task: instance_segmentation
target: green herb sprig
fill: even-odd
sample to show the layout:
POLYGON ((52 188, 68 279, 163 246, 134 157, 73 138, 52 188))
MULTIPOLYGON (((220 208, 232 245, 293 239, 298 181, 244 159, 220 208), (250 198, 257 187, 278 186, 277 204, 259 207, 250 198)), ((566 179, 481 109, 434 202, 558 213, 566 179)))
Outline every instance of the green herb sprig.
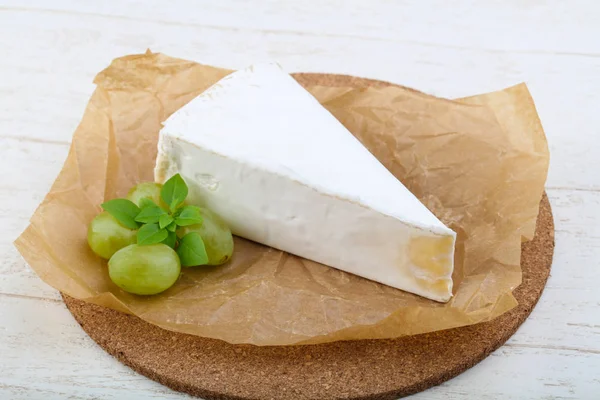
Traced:
POLYGON ((105 202, 100 206, 124 226, 131 229, 137 229, 137 245, 147 245, 159 243, 164 243, 177 251, 182 266, 186 267, 206 264, 209 260, 203 240, 198 233, 191 232, 178 239, 176 232, 177 228, 192 225, 199 224, 203 221, 200 208, 192 205, 185 205, 185 200, 188 195, 188 187, 180 174, 176 174, 163 184, 160 195, 163 202, 167 205, 168 209, 162 208, 149 198, 142 198, 139 206, 127 199, 115 199, 105 202))

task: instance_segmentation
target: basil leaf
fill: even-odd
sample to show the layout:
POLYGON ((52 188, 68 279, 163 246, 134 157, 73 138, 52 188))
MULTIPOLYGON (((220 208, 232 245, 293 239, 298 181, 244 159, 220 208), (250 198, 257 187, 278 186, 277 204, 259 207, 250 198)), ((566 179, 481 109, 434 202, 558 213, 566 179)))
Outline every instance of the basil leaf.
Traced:
POLYGON ((164 229, 174 221, 174 218, 171 216, 165 213, 166 214, 161 215, 158 222, 159 224, 160 229, 164 229))
POLYGON ((174 212, 178 206, 182 204, 188 194, 188 187, 183 179, 180 174, 176 174, 165 182, 161 190, 161 197, 166 204, 170 207, 171 212, 174 212))
POLYGON ((137 234, 137 244, 142 245, 148 245, 152 244, 159 243, 166 239, 168 235, 168 231, 159 228, 157 223, 143 225, 139 230, 137 234))
POLYGON ((184 267, 188 267, 206 264, 209 261, 203 240, 199 234, 195 232, 190 232, 181 238, 177 252, 180 258, 181 265, 184 267))
POLYGON ((175 219, 180 215, 183 209, 183 207, 181 207, 177 209, 173 212, 171 214, 175 219))
POLYGON ((170 232, 171 232, 175 233, 177 228, 177 223, 176 225, 175 221, 173 221, 165 228, 170 232))
POLYGON ((147 224, 155 223, 159 222, 160 218, 163 216, 169 216, 162 208, 154 204, 146 207, 142 209, 135 219, 136 221, 147 224))
POLYGON ((195 206, 184 206, 179 214, 175 219, 176 224, 179 226, 186 226, 198 224, 202 223, 202 218, 200 208, 195 206))
POLYGON ((153 206, 157 206, 152 199, 148 197, 144 197, 139 200, 139 205, 140 209, 143 209, 147 207, 153 206))
POLYGON ((177 234, 176 236, 175 232, 168 232, 168 237, 161 242, 172 248, 175 248, 177 239, 177 234))
POLYGON ((114 199, 106 202, 101 205, 102 208, 113 216, 120 223, 124 226, 131 229, 137 229, 139 225, 135 220, 135 217, 139 214, 140 210, 139 207, 129 200, 125 199, 114 199))

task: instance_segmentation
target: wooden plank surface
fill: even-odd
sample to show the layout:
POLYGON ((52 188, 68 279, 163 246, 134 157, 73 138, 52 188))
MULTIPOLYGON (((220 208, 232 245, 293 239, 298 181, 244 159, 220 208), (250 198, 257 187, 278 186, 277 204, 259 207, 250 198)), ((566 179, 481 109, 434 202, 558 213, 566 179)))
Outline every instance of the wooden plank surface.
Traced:
POLYGON ((481 364, 445 384, 414 396, 418 399, 527 399, 556 398, 595 399, 600 389, 600 292, 595 288, 600 280, 600 177, 598 171, 600 111, 600 4, 595 1, 494 1, 490 2, 402 1, 218 1, 126 1, 88 2, 60 0, 0 1, 0 150, 0 271, 0 398, 101 398, 186 398, 125 368, 103 352, 81 330, 60 301, 57 292, 43 283, 27 266, 12 245, 62 166, 71 137, 93 88, 93 77, 115 57, 148 49, 225 67, 238 68, 260 61, 275 60, 291 71, 346 73, 400 83, 443 97, 457 97, 501 88, 522 81, 528 82, 550 143, 551 165, 547 189, 556 218, 556 253, 551 277, 543 297, 527 322, 509 342, 481 364))

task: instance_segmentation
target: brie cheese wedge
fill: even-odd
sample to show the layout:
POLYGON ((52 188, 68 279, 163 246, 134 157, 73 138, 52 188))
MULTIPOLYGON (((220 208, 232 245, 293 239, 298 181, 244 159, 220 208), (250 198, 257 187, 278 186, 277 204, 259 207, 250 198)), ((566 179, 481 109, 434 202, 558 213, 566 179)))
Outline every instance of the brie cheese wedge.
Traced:
POLYGON ((276 64, 263 64, 238 71, 224 78, 172 115, 165 123, 159 138, 155 180, 161 184, 179 172, 190 187, 189 202, 207 207, 224 218, 234 234, 326 265, 441 302, 451 299, 455 233, 444 225, 407 189, 332 115, 310 94, 276 64))

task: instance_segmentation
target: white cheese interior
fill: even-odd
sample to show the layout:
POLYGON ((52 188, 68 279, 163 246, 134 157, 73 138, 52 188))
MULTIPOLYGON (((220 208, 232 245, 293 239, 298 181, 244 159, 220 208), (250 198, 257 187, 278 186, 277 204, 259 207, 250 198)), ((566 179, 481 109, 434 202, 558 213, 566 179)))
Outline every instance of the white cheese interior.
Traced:
POLYGON ((160 133, 155 179, 161 183, 176 173, 181 173, 190 187, 190 199, 215 211, 226 220, 235 234, 348 272, 439 301, 446 301, 451 297, 453 260, 455 234, 442 223, 423 205, 340 123, 291 77, 274 64, 265 64, 239 71, 226 77, 171 116, 160 133))

